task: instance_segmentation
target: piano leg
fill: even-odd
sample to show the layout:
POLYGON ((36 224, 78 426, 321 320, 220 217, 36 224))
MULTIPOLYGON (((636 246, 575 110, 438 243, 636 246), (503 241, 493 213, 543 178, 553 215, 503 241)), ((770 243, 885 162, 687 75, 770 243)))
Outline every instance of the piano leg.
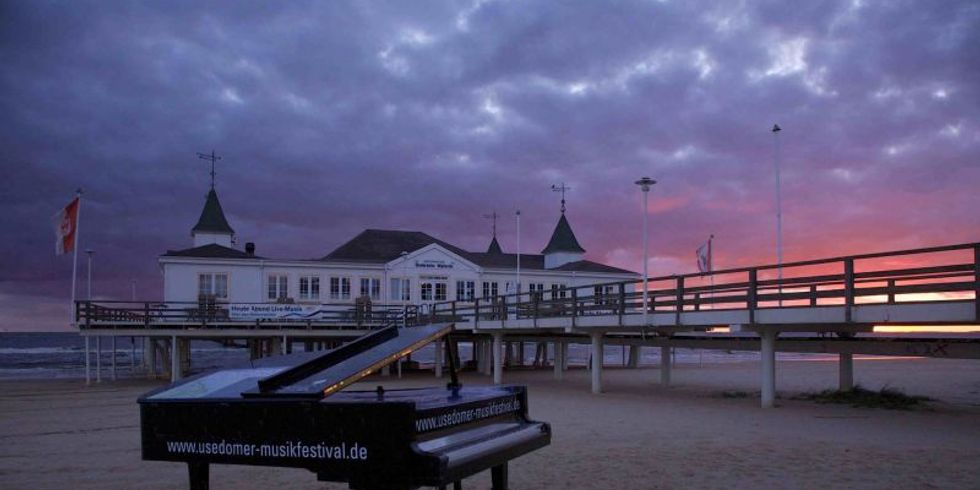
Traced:
POLYGON ((188 462, 188 469, 190 490, 208 490, 209 486, 209 467, 208 463, 192 462, 188 462))
POLYGON ((492 485, 492 490, 507 490, 508 486, 507 482, 508 478, 508 468, 506 462, 500 465, 492 467, 491 471, 492 485))

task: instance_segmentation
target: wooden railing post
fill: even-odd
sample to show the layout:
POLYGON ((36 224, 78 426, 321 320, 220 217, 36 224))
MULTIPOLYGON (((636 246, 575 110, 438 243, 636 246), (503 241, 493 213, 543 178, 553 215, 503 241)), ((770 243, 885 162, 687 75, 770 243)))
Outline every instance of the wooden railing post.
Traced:
POLYGON ((895 279, 889 279, 887 282, 887 304, 891 304, 895 303, 895 289, 896 283, 895 279))
POLYGON ((625 289, 625 283, 620 283, 618 292, 619 296, 618 321, 620 326, 624 325, 623 324, 623 317, 625 313, 626 306, 625 289))
POLYGON ((684 277, 681 276, 676 278, 676 293, 675 316, 675 325, 681 325, 681 314, 684 308, 684 277))
POLYGON ((852 322, 852 309, 855 303, 854 276, 854 262, 853 258, 846 258, 844 262, 845 314, 845 322, 849 323, 852 322))
POLYGON ((536 294, 532 294, 531 301, 532 299, 532 307, 533 323, 534 327, 537 327, 537 321, 539 313, 539 304, 540 302, 538 297, 536 294))
POLYGON ((749 324, 755 324, 755 311, 757 307, 757 286, 758 288, 757 279, 757 270, 752 268, 749 272, 749 282, 747 294, 747 307, 749 315, 749 324))
POLYGON ((451 322, 456 322, 456 316, 457 310, 456 301, 451 302, 451 322))
POLYGON ((149 328, 150 320, 150 306, 149 302, 144 302, 144 324, 146 328, 149 328))
POLYGON ((577 295, 578 288, 574 288, 571 290, 572 304, 572 326, 575 327, 576 325, 576 319, 578 315, 578 293, 577 295))
POLYGON ((500 296, 500 315, 501 327, 504 327, 504 323, 507 318, 509 313, 507 309, 507 301, 506 296, 500 296))
POLYGON ((809 288, 809 303, 811 307, 817 306, 817 286, 812 284, 809 288))
POLYGON ((980 245, 974 245, 974 288, 975 296, 974 300, 975 306, 975 321, 980 321, 980 245))
POLYGON ((474 328, 478 328, 480 319, 480 298, 476 298, 474 305, 474 328))
POLYGON ((700 311, 701 307, 701 294, 702 293, 698 292, 694 294, 694 310, 696 311, 700 311))

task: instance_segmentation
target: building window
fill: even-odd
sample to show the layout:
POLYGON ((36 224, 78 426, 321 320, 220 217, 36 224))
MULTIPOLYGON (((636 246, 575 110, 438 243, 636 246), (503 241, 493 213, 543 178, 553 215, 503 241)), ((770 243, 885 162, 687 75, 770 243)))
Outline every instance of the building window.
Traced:
POLYGON ((489 298, 498 296, 498 282, 482 282, 483 298, 489 298))
POLYGON ((349 277, 330 277, 330 299, 335 300, 349 300, 351 293, 351 285, 349 277))
POLYGON ((420 293, 421 297, 421 301, 432 301, 433 297, 433 283, 426 282, 421 284, 420 293))
POLYGON ((212 295, 216 298, 221 299, 227 299, 228 295, 228 275, 222 273, 212 274, 199 274, 199 295, 212 295))
POLYGON ((456 281, 456 301, 473 301, 475 297, 475 281, 456 281))
POLYGON ((434 284, 435 288, 435 301, 447 301, 447 284, 444 282, 438 282, 434 284))
POLYGON ((544 284, 542 283, 529 283, 528 286, 530 294, 530 299, 533 301, 539 301, 543 300, 544 284))
POLYGON ((615 304, 615 297, 618 296, 615 286, 610 285, 608 286, 594 286, 594 302, 596 305, 611 304, 615 304))
POLYGON ((567 290, 564 284, 551 284, 551 299, 566 299, 567 290))
POLYGON ((284 274, 270 274, 268 277, 268 294, 267 296, 269 300, 278 300, 288 298, 288 276, 284 274))
POLYGON ((299 280, 299 296, 301 300, 318 300, 320 297, 320 291, 319 276, 301 276, 299 280))
POLYGON ((377 278, 360 278, 360 292, 359 296, 362 297, 366 296, 373 300, 380 300, 380 294, 381 280, 377 278))
POLYGON ((391 290, 391 300, 396 301, 410 301, 411 299, 410 279, 404 278, 393 278, 390 280, 391 290))

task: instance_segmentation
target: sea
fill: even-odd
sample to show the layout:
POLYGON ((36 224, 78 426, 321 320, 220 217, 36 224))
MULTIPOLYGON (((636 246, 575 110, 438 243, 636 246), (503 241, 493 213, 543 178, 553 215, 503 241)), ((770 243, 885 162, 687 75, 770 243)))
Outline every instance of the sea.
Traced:
MULTIPOLYGON (((85 378, 84 338, 73 332, 40 333, 2 332, 0 336, 0 379, 85 378)), ((248 351, 243 347, 226 346, 212 341, 194 340, 191 344, 191 374, 216 369, 248 360, 248 351)), ((726 351, 676 348, 673 361, 677 364, 692 364, 725 363, 760 360, 760 353, 751 351, 726 351)), ((117 377, 142 376, 139 366, 142 355, 141 338, 117 337, 115 355, 117 377)), ((569 348, 569 365, 582 367, 590 361, 590 346, 573 344, 569 348)), ((610 345, 604 349, 605 366, 625 365, 628 354, 627 349, 610 345)), ((101 363, 104 377, 108 375, 113 359, 111 339, 102 338, 101 363)), ((778 360, 837 360, 837 355, 778 353, 778 360)), ((643 348, 641 365, 657 365, 660 361, 660 348, 643 348)), ((432 365, 434 347, 430 345, 413 354, 413 359, 424 365, 432 365)), ((461 342, 459 346, 460 357, 464 362, 471 359, 472 351, 470 342, 461 342)), ((534 344, 526 343, 524 352, 525 364, 529 365, 533 362, 535 351, 534 344)), ((96 364, 96 339, 90 339, 90 362, 94 372, 96 364)), ((295 343, 293 352, 299 352, 303 347, 301 343, 295 343)))

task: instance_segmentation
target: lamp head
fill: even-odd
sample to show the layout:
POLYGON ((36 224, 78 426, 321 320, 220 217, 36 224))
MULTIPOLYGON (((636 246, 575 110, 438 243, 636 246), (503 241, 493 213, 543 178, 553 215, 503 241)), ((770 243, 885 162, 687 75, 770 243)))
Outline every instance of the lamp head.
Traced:
POLYGON ((641 179, 636 181, 635 184, 640 186, 642 191, 647 192, 650 190, 651 186, 657 183, 655 180, 648 177, 642 177, 641 179))

